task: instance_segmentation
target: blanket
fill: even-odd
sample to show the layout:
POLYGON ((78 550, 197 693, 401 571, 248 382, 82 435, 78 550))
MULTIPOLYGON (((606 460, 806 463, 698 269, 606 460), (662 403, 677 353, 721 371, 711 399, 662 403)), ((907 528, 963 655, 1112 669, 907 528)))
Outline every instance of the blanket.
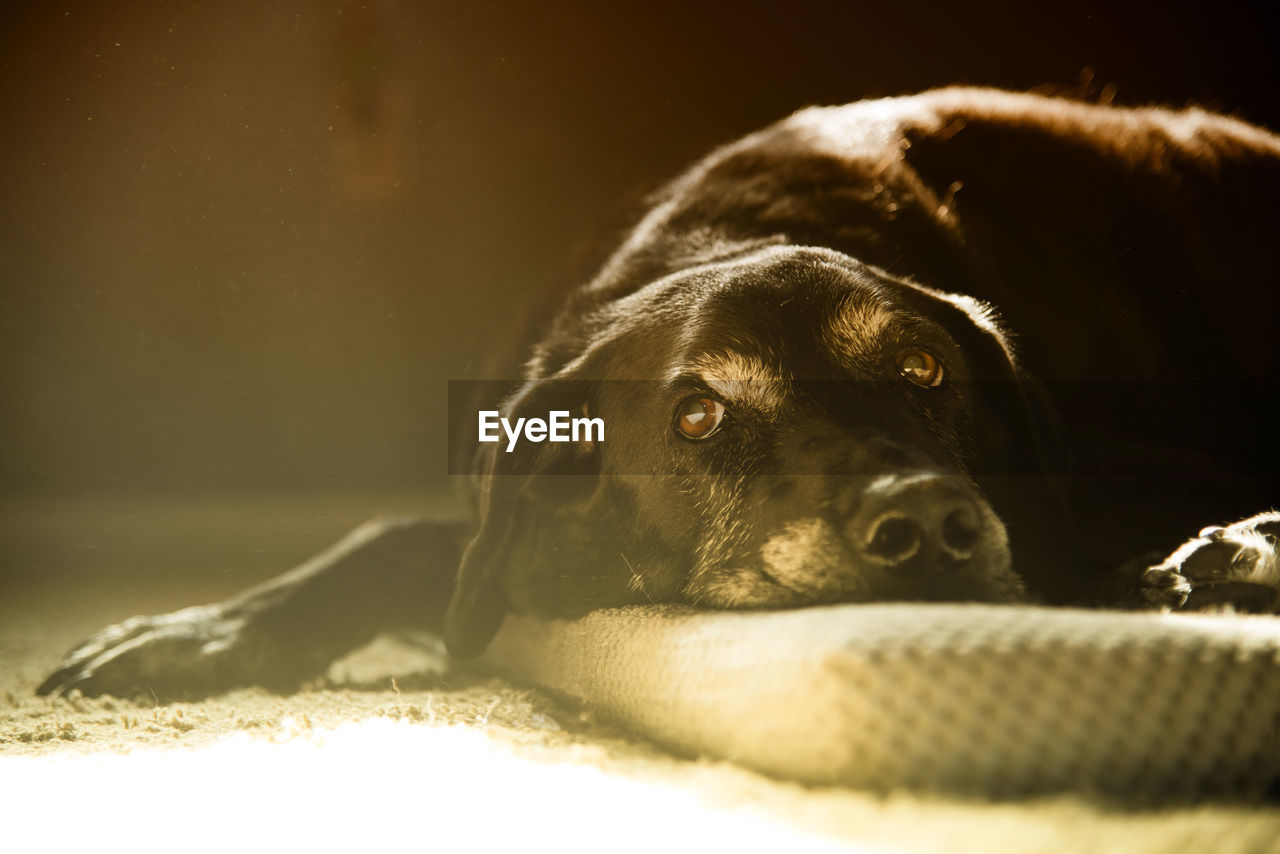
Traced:
POLYGON ((943 790, 1001 797, 1064 790, 1107 792, 1138 800, 1263 793, 1280 781, 1280 617, 1171 615, 985 605, 879 604, 838 606, 779 612, 701 612, 667 605, 603 611, 571 623, 510 616, 486 657, 491 667, 582 702, 680 753, 732 760, 777 778, 877 789, 943 790))

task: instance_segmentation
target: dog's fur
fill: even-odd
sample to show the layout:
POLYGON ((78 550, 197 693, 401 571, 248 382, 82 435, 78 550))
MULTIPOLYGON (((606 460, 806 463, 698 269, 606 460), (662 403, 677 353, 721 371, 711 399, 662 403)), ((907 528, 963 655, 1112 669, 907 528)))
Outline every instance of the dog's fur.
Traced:
POLYGON ((1242 518, 1275 500, 1273 441, 1261 418, 1271 395, 1277 309, 1275 224, 1280 221, 1280 138, 1242 122, 1198 110, 1120 109, 990 90, 948 89, 800 113, 712 154, 664 190, 595 279, 570 297, 530 352, 519 387, 499 408, 510 417, 584 411, 608 424, 606 441, 481 450, 474 517, 461 525, 414 521, 372 525, 307 566, 228 602, 113 626, 77 649, 40 690, 122 691, 146 681, 156 691, 202 693, 244 681, 290 686, 387 625, 408 621, 440 628, 455 655, 481 652, 508 611, 568 617, 599 607, 666 601, 733 609, 896 598, 1186 606, 1209 602, 1276 608, 1278 514, 1264 514, 1176 545, 1204 524, 1242 518), (675 429, 689 400, 724 408, 719 428, 696 440, 675 429), (933 358, 942 373, 911 373, 933 358))

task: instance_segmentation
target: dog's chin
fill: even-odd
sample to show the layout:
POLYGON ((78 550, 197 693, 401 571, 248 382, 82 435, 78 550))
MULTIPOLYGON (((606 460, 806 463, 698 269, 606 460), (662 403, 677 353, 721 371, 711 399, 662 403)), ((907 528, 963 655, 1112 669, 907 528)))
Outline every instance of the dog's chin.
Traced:
POLYGON ((1015 603, 1028 601, 1022 581, 1012 570, 1010 553, 1004 529, 992 515, 971 558, 961 562, 923 552, 898 566, 867 560, 850 547, 832 524, 816 518, 792 522, 767 540, 752 559, 729 559, 695 572, 685 592, 687 600, 699 605, 720 608, 783 608, 825 604, 889 601, 933 601, 1015 603))

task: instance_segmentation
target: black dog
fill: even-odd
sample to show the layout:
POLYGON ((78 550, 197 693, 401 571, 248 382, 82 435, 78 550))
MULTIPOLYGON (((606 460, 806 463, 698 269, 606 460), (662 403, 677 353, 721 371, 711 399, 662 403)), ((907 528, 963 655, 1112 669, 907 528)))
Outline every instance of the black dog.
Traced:
POLYGON ((568 300, 528 357, 522 382, 495 413, 527 428, 486 443, 470 432, 467 453, 479 453, 476 511, 469 522, 376 522, 309 564, 230 601, 112 626, 76 650, 39 691, 125 692, 145 684, 164 694, 203 693, 250 681, 287 689, 383 629, 404 623, 440 628, 455 655, 481 652, 508 611, 574 617, 596 607, 680 601, 720 608, 789 607, 828 602, 923 599, 1276 609, 1280 578, 1275 547, 1280 514, 1270 513, 1200 535, 1160 560, 1204 523, 1245 517, 1274 501, 1276 467, 1269 418, 1278 310, 1276 224, 1280 222, 1280 138, 1241 122, 1196 110, 1119 109, 987 90, 945 89, 911 97, 808 110, 712 154, 665 190, 597 277, 568 300), (541 441, 555 412, 584 420, 576 441, 541 441))

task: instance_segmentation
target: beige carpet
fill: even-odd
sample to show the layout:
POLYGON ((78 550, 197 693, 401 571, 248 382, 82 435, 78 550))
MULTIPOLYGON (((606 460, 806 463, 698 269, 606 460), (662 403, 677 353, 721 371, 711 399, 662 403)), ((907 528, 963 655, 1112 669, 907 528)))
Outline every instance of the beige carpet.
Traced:
POLYGON ((29 696, 38 663, 52 660, 29 644, 13 642, 8 622, 2 649, 7 663, 18 646, 30 657, 5 670, 4 707, 0 712, 0 802, 4 807, 12 850, 66 850, 71 826, 94 828, 94 838, 154 839, 203 851, 243 843, 317 846, 322 850, 364 850, 375 843, 422 849, 450 840, 474 849, 555 839, 563 850, 704 850, 720 844, 737 850, 938 852, 1260 852, 1280 850, 1280 814, 1266 807, 1224 804, 1139 809, 1072 796, 997 803, 897 793, 885 795, 775 781, 724 762, 680 760, 534 693, 478 677, 429 688, 431 659, 419 650, 386 639, 333 668, 330 685, 282 698, 251 689, 196 703, 166 706, 112 699, 45 700, 29 696), (390 669, 419 674, 394 683, 378 673, 390 669))
MULTIPOLYGON (((436 660, 420 647, 386 639, 334 666, 325 682, 288 698, 248 689, 195 704, 157 706, 149 700, 35 698, 31 690, 68 647, 95 628, 133 613, 158 612, 207 598, 244 581, 238 577, 206 588, 113 578, 111 585, 65 584, 52 572, 43 582, 10 583, 0 595, 0 803, 5 851, 136 848, 261 850, 276 844, 298 849, 365 851, 378 844, 401 850, 436 850, 451 843, 476 851, 509 844, 576 850, 734 850, 935 852, 1280 852, 1280 813, 1274 805, 1217 803, 1142 808, 1072 795, 998 802, 894 792, 880 795, 836 787, 808 787, 771 779, 725 762, 681 759, 536 693, 472 674, 441 683, 436 660)), ((109 532, 75 542, 109 543, 109 532)), ((231 537, 226 552, 243 547, 244 538, 231 537)), ((200 533, 189 524, 180 530, 186 539, 200 533)))

